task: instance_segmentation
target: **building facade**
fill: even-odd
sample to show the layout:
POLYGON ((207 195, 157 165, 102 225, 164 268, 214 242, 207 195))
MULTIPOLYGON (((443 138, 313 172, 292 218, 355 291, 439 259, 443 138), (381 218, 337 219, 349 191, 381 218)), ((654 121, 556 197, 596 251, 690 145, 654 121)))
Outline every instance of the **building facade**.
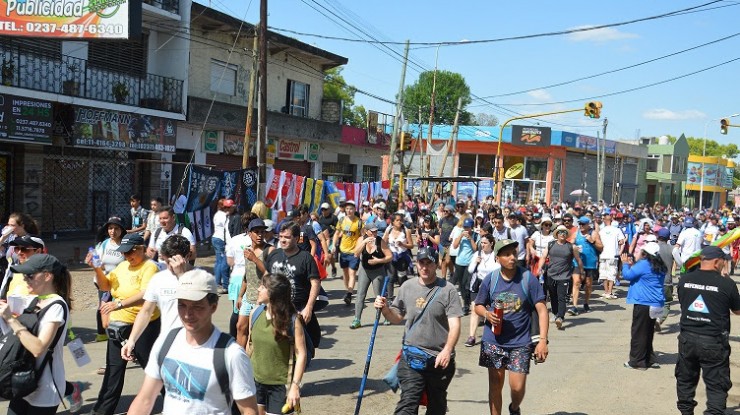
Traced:
POLYGON ((683 205, 692 208, 697 207, 701 209, 706 208, 721 208, 728 200, 728 193, 733 190, 733 181, 734 171, 736 167, 734 161, 721 157, 701 156, 689 155, 688 160, 686 181, 683 182, 684 196, 683 205))
POLYGON ((644 159, 645 175, 645 180, 641 182, 639 194, 644 197, 640 201, 651 205, 657 202, 662 205, 680 206, 683 201, 683 185, 687 177, 687 167, 689 155, 689 146, 683 134, 672 144, 666 136, 641 139, 643 145, 647 145, 648 156, 644 159))

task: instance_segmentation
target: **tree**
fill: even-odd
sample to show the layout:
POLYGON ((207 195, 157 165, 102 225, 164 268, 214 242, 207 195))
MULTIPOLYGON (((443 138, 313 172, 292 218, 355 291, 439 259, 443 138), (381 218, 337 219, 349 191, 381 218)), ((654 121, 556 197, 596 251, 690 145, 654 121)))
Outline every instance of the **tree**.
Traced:
MULTIPOLYGON (((462 75, 457 73, 442 70, 437 72, 436 78, 434 118, 433 123, 438 124, 452 125, 454 122, 458 98, 462 98, 462 108, 459 119, 459 125, 470 125, 473 118, 472 114, 464 110, 472 102, 470 89, 462 75)), ((420 106, 422 115, 421 123, 429 123, 429 118, 432 89, 434 82, 434 71, 426 71, 421 73, 418 80, 412 85, 406 87, 404 91, 404 113, 407 121, 414 124, 419 123, 418 116, 420 106)))
POLYGON ((367 116, 364 107, 360 106, 354 107, 354 97, 356 90, 353 86, 347 84, 341 73, 344 68, 336 67, 325 71, 323 90, 323 98, 331 100, 339 100, 343 101, 343 111, 342 116, 344 124, 361 128, 365 128, 367 116))
POLYGON ((499 121, 495 115, 483 113, 479 113, 474 116, 473 121, 474 124, 480 126, 494 126, 498 125, 499 121))

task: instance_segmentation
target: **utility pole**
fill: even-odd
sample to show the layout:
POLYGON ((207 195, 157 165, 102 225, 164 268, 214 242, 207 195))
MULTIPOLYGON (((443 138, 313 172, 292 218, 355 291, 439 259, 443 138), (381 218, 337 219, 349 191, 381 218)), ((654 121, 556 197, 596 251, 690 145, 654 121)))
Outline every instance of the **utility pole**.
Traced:
POLYGON ((604 196, 605 169, 606 159, 606 136, 608 123, 608 119, 606 117, 603 122, 602 137, 603 135, 603 144, 601 147, 601 153, 599 166, 599 174, 597 184, 597 190, 598 200, 602 200, 604 196))
MULTIPOLYGON (((460 97, 458 100, 457 108, 452 131, 451 136, 448 142, 444 157, 443 158, 438 176, 443 177, 447 158, 449 154, 451 149, 456 141, 458 129, 459 116, 461 109, 462 102, 460 97)), ((453 176, 455 175, 453 172, 453 176)))
POLYGON ((256 73, 258 69, 257 56, 258 40, 257 31, 255 30, 253 43, 252 56, 252 69, 250 75, 248 99, 247 112, 245 131, 243 146, 243 151, 242 168, 244 169, 248 167, 249 150, 249 146, 251 135, 253 110, 254 106, 254 98, 256 83, 256 73))
MULTIPOLYGON (((425 177, 424 152, 424 146, 422 141, 421 120, 422 115, 421 106, 419 106, 418 109, 418 142, 420 149, 420 156, 419 167, 420 177, 425 177)), ((426 187, 422 182, 422 188, 426 187)))
MULTIPOLYGON (((405 81, 405 77, 408 58, 409 46, 409 40, 407 40, 404 53, 404 57, 397 99, 397 108, 391 140, 389 156, 388 171, 388 177, 391 183, 391 190, 393 187, 393 168, 397 145, 400 141, 399 138, 399 134, 401 130, 400 121, 403 108, 403 92, 405 81)), ((402 169, 404 163, 400 163, 402 169)), ((403 196, 399 195, 399 200, 403 196)))
POLYGON ((257 149, 258 159, 258 171, 261 171, 264 166, 267 143, 268 142, 266 134, 267 126, 267 48, 268 44, 267 35, 267 28, 268 24, 267 19, 267 0, 261 0, 260 5, 260 22, 258 31, 259 37, 259 89, 258 131, 258 145, 257 149))

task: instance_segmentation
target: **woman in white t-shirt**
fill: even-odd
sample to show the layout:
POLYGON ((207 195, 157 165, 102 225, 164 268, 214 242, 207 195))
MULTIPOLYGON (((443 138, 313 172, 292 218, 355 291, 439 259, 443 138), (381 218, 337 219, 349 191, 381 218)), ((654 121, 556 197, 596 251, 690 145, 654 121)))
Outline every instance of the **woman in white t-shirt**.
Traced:
MULTIPOLYGON (((119 265, 124 259, 123 254, 117 251, 123 237, 127 232, 120 217, 110 217, 106 223, 101 228, 101 233, 104 229, 108 237, 95 246, 95 250, 100 260, 100 264, 93 264, 91 251, 89 252, 85 262, 92 265, 96 273, 101 271, 105 276, 119 265)), ((96 342, 107 341, 106 327, 108 326, 108 316, 101 315, 100 306, 105 302, 109 302, 111 297, 109 291, 102 291, 98 290, 99 303, 96 312, 97 329, 96 342)), ((97 286, 93 276, 93 283, 97 286)))
POLYGON ((230 199, 220 199, 218 202, 218 209, 213 218, 213 234, 211 237, 211 243, 214 249, 215 253, 214 275, 219 286, 219 294, 224 294, 228 292, 229 280, 229 267, 226 260, 225 250, 226 244, 231 237, 228 230, 228 214, 234 206, 234 201, 230 199))
POLYGON ((542 256, 543 252, 548 248, 550 242, 555 241, 555 238, 551 231, 553 224, 552 219, 548 216, 546 216, 541 219, 540 229, 531 235, 528 242, 528 247, 530 254, 530 270, 533 275, 539 275, 539 260, 542 256))
MULTIPOLYGON (((397 213, 392 216, 392 221, 390 229, 386 231, 383 237, 387 244, 392 254, 391 268, 393 273, 393 282, 398 282, 399 286, 403 284, 407 278, 407 273, 412 261, 410 250, 414 247, 410 229, 405 226, 405 219, 403 214, 397 213)), ((391 294, 393 291, 389 288, 388 293, 391 294)))
POLYGON ((8 414, 31 414, 38 415, 55 414, 65 392, 65 373, 63 361, 63 337, 66 332, 69 313, 69 294, 71 290, 71 278, 68 270, 55 257, 45 254, 37 254, 29 258, 24 264, 12 266, 12 271, 24 275, 31 294, 37 296, 37 313, 44 311, 39 321, 38 333, 33 333, 21 321, 23 317, 16 318, 11 311, 8 303, 4 302, 0 303, 0 314, 7 324, 27 350, 36 356, 36 366, 40 368, 48 350, 53 350, 51 359, 42 370, 36 390, 25 396, 15 396, 9 403, 8 414))

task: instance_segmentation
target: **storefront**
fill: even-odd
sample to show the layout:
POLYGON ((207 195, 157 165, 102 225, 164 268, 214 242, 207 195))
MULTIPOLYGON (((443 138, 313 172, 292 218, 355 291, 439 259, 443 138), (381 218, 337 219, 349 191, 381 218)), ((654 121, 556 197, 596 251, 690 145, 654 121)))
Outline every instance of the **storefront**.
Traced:
POLYGON ((684 206, 704 208, 721 208, 727 201, 727 195, 733 188, 733 180, 735 167, 735 163, 731 160, 719 157, 706 157, 690 155, 688 159, 687 172, 687 180, 683 183, 684 187, 684 206))

